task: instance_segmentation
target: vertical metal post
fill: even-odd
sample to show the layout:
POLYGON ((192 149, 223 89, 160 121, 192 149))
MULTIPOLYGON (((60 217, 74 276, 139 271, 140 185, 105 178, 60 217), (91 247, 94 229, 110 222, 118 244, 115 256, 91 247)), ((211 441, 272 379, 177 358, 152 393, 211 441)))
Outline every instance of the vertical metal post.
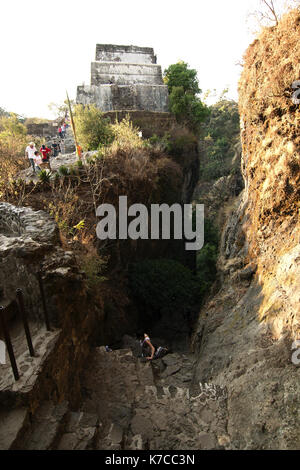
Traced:
POLYGON ((19 310, 22 316, 23 323, 27 341, 28 346, 31 358, 32 357, 34 357, 34 348, 33 348, 31 336, 26 313, 24 305, 24 302, 23 293, 21 289, 17 289, 16 292, 18 302, 19 310))
POLYGON ((47 330, 48 331, 50 331, 50 326, 48 313, 45 299, 45 295, 41 273, 40 270, 37 274, 40 290, 42 301, 44 313, 45 322, 47 330))
POLYGON ((19 376, 18 370, 12 345, 9 332, 6 324, 5 315, 5 310, 3 306, 0 306, 0 322, 4 336, 7 349, 9 356, 10 361, 14 376, 15 380, 18 381, 20 377, 19 376))

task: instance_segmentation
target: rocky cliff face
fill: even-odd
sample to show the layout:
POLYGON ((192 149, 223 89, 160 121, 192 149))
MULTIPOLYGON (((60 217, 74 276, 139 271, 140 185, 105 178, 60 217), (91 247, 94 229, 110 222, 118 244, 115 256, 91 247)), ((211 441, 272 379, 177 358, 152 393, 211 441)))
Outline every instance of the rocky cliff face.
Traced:
MULTIPOLYGON (((240 111, 242 123, 242 170, 245 188, 234 202, 235 191, 230 190, 225 199, 230 202, 231 212, 223 229, 218 266, 218 285, 201 310, 193 340, 193 355, 174 353, 152 364, 136 358, 127 347, 132 347, 128 338, 123 350, 107 353, 103 347, 93 349, 86 368, 84 361, 91 349, 89 340, 97 322, 105 333, 97 332, 100 344, 134 323, 134 316, 121 318, 126 310, 113 290, 114 299, 121 314, 100 307, 98 312, 88 308, 93 301, 86 289, 81 275, 71 257, 60 248, 43 258, 44 281, 52 312, 62 312, 52 319, 63 333, 45 373, 35 400, 31 400, 31 410, 38 405, 36 398, 55 401, 70 400, 72 409, 81 409, 70 414, 66 423, 67 407, 56 411, 47 403, 26 427, 27 437, 21 444, 16 439, 11 445, 20 448, 166 449, 298 449, 300 445, 299 420, 300 398, 299 369, 292 359, 292 343, 300 337, 299 291, 300 278, 299 217, 299 106, 292 102, 292 83, 300 78, 298 59, 300 51, 299 38, 300 18, 297 13, 289 13, 277 27, 265 30, 249 48, 245 57, 245 65, 240 84, 240 111), (56 426, 46 443, 42 432, 48 421, 56 426), (84 368, 85 372, 80 382, 79 372, 84 368)), ((182 168, 175 193, 178 198, 187 201, 193 189, 193 173, 182 168)), ((218 215, 224 199, 218 195, 229 188, 231 175, 216 182, 210 215, 218 215)), ((116 259, 127 261, 134 251, 118 249, 116 259)), ((16 229, 11 227, 2 227, 6 234, 16 229)), ((140 194, 142 185, 137 185, 135 193, 140 194)), ((174 168, 168 164, 166 175, 174 168)), ((220 225, 226 216, 222 213, 220 225)))
POLYGON ((299 431, 299 369, 292 361, 292 343, 300 337, 299 289, 300 281, 299 210, 299 160, 300 148, 299 127, 300 107, 292 102, 292 83, 299 78, 299 46, 300 18, 298 13, 292 12, 284 18, 277 27, 265 30, 246 52, 244 69, 240 83, 240 111, 242 123, 242 166, 245 188, 224 229, 219 260, 220 291, 208 300, 201 312, 193 346, 198 356, 196 380, 213 382, 228 389, 227 415, 227 449, 298 449, 300 444, 299 431))

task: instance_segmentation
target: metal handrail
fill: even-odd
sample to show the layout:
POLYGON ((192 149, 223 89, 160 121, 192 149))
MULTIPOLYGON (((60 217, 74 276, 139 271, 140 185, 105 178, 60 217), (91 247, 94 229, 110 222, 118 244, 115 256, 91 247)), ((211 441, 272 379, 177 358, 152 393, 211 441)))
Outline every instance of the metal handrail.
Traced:
POLYGON ((5 314, 5 308, 2 306, 0 306, 0 320, 3 333, 8 353, 15 380, 18 381, 20 377, 19 374, 17 366, 13 348, 8 328, 6 323, 5 314))
MULTIPOLYGON (((18 381, 20 377, 18 369, 14 351, 9 331, 6 320, 6 316, 5 313, 6 309, 4 306, 0 306, 0 323, 3 333, 5 342, 14 376, 15 380, 18 381)), ((24 297, 22 289, 18 288, 16 291, 16 297, 19 313, 21 314, 25 333, 30 356, 33 357, 35 356, 30 330, 28 322, 26 310, 24 304, 24 297)), ((44 314, 45 323, 47 331, 51 331, 48 312, 47 310, 46 301, 42 278, 40 270, 37 274, 40 290, 44 314)))

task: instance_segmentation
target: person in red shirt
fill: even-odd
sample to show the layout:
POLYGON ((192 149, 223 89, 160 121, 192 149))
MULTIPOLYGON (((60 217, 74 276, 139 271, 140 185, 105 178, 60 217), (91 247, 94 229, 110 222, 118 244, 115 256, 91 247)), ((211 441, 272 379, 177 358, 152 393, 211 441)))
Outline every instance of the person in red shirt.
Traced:
POLYGON ((47 165, 50 170, 50 165, 49 158, 51 151, 51 149, 47 147, 43 144, 41 148, 40 147, 40 151, 42 155, 42 162, 46 164, 49 164, 47 165))
POLYGON ((51 152, 51 149, 47 147, 44 145, 43 144, 40 150, 40 151, 42 154, 42 160, 45 162, 49 161, 49 156, 51 152))

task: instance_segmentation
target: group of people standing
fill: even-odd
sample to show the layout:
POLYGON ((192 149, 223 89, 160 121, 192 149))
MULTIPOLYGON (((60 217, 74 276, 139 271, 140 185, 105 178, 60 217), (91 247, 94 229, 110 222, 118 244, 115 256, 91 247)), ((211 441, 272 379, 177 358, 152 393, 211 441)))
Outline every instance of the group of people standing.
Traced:
POLYGON ((58 134, 61 139, 64 139, 66 134, 66 129, 67 131, 68 124, 64 122, 58 129, 58 134))
POLYGON ((30 142, 28 146, 26 147, 25 152, 25 158, 28 158, 34 173, 38 170, 41 171, 42 167, 46 167, 50 170, 50 156, 57 157, 60 151, 60 147, 58 143, 55 142, 51 145, 52 149, 44 144, 41 147, 39 151, 37 150, 34 142, 30 142))

